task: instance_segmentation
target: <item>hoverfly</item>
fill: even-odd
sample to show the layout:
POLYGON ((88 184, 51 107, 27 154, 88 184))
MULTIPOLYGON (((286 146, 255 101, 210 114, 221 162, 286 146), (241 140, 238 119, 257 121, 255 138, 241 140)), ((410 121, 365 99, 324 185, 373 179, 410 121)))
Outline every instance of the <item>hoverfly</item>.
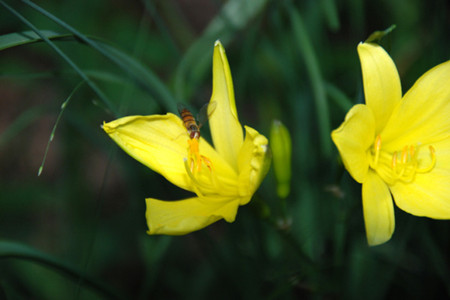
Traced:
POLYGON ((198 115, 198 124, 196 121, 192 113, 182 104, 178 104, 178 110, 189 137, 188 143, 189 147, 189 153, 188 162, 189 168, 192 173, 200 171, 203 162, 211 171, 212 169, 212 164, 210 160, 206 157, 200 154, 199 149, 200 129, 202 126, 209 118, 215 109, 216 105, 216 102, 212 102, 204 105, 201 109, 198 115))
POLYGON ((196 120, 193 115, 183 104, 179 103, 178 106, 178 111, 185 126, 189 135, 190 139, 200 139, 200 129, 205 122, 209 119, 216 107, 216 102, 211 103, 206 103, 200 110, 197 117, 198 122, 197 124, 196 120))

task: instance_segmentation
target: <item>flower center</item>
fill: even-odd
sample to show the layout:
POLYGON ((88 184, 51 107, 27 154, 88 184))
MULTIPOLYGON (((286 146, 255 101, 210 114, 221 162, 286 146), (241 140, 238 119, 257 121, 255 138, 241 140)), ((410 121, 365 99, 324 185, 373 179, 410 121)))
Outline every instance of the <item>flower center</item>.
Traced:
POLYGON ((199 147, 199 139, 195 137, 194 138, 190 138, 188 141, 189 148, 188 149, 188 157, 190 170, 193 174, 194 173, 200 172, 203 164, 211 171, 212 171, 213 167, 211 162, 210 159, 200 154, 199 147))
POLYGON ((199 147, 199 140, 195 138, 188 140, 189 147, 188 150, 188 157, 184 159, 185 170, 190 179, 191 179, 193 191, 199 196, 203 196, 209 194, 225 194, 234 193, 235 188, 229 182, 218 176, 213 167, 213 164, 209 158, 200 154, 199 147))
POLYGON ((413 181, 417 173, 428 173, 436 166, 436 158, 434 146, 429 145, 429 158, 423 155, 419 157, 420 152, 422 149, 422 145, 405 145, 400 151, 388 152, 382 149, 382 144, 380 134, 376 138, 373 149, 370 152, 371 156, 370 167, 375 170, 387 184, 391 185, 395 184, 399 180, 403 182, 408 183, 413 181))

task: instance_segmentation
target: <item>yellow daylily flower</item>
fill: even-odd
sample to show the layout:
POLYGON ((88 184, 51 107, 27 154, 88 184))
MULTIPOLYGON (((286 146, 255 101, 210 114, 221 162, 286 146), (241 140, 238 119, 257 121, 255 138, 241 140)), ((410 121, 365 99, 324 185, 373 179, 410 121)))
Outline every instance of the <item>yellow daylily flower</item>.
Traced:
POLYGON ((230 69, 223 46, 217 41, 214 48, 213 61, 213 91, 209 106, 209 124, 214 148, 204 139, 188 131, 181 118, 173 114, 124 117, 103 125, 105 131, 124 151, 137 160, 162 175, 168 180, 181 188, 195 193, 196 197, 175 201, 164 201, 151 198, 146 199, 147 208, 146 216, 150 234, 182 235, 201 229, 223 218, 228 222, 234 222, 238 207, 249 202, 268 170, 268 140, 252 128, 245 126, 245 138, 237 113, 230 69))
POLYGON ((341 126, 332 132, 331 136, 339 151, 346 169, 357 182, 362 183, 362 196, 366 233, 369 245, 382 244, 391 238, 395 226, 394 211, 392 197, 400 209, 417 216, 422 216, 438 219, 450 219, 450 60, 433 68, 420 77, 409 91, 402 97, 400 80, 395 64, 383 48, 378 45, 369 43, 360 43, 358 49, 362 69, 365 98, 366 104, 358 104, 351 108, 341 126))

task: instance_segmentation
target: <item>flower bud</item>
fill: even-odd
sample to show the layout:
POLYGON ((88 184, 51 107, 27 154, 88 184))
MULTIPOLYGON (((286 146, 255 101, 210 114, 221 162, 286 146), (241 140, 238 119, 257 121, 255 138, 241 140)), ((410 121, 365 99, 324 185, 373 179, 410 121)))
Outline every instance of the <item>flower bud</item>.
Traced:
POLYGON ((274 120, 271 127, 270 134, 270 143, 272 151, 274 171, 277 182, 277 193, 280 198, 286 198, 290 192, 291 166, 291 157, 292 147, 290 135, 288 130, 279 120, 274 120))

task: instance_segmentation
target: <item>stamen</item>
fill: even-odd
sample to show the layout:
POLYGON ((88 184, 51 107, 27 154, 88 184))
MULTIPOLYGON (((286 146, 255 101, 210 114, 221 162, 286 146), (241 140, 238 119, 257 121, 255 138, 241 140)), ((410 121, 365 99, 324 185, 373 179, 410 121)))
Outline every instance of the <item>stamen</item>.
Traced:
POLYGON ((402 164, 406 164, 408 160, 408 146, 405 146, 402 151, 402 158, 401 160, 402 164))
POLYGON ((215 175, 213 165, 211 161, 208 157, 201 155, 199 151, 199 143, 198 139, 193 138, 188 140, 188 158, 184 158, 184 162, 186 171, 193 184, 192 184, 194 192, 198 195, 202 196, 203 194, 201 190, 205 191, 210 190, 213 188, 218 189, 219 187, 218 181, 215 175), (203 163, 209 170, 209 183, 199 180, 198 177, 201 172, 203 163))
POLYGON ((208 187, 197 180, 192 172, 190 167, 188 164, 188 159, 185 158, 183 159, 186 171, 186 172, 194 184, 192 186, 195 193, 200 196, 204 196, 203 195, 200 190, 201 189, 205 189, 208 187))
POLYGON ((417 169, 416 172, 421 173, 426 173, 430 171, 435 167, 436 163, 436 158, 435 151, 434 147, 430 145, 429 148, 431 158, 431 162, 429 166, 426 167, 421 169, 417 169))
POLYGON ((394 173, 396 172, 397 162, 397 152, 394 152, 392 156, 392 159, 391 166, 394 171, 394 173))
POLYGON ((388 152, 381 149, 381 138, 379 134, 375 141, 372 152, 372 160, 370 160, 370 167, 377 171, 378 174, 382 177, 384 181, 391 185, 395 184, 395 182, 399 180, 405 183, 413 182, 417 173, 426 173, 431 171, 436 165, 436 156, 434 147, 429 145, 430 157, 430 163, 424 162, 418 158, 421 148, 421 144, 419 143, 412 145, 407 145, 403 147, 401 151, 388 152), (389 165, 389 157, 390 159, 390 168, 389 165))
POLYGON ((194 138, 189 140, 188 141, 189 147, 188 152, 189 150, 189 159, 191 163, 191 171, 192 173, 196 173, 201 171, 202 163, 204 163, 211 172, 213 168, 212 163, 209 158, 200 154, 199 149, 199 143, 198 139, 194 138))

